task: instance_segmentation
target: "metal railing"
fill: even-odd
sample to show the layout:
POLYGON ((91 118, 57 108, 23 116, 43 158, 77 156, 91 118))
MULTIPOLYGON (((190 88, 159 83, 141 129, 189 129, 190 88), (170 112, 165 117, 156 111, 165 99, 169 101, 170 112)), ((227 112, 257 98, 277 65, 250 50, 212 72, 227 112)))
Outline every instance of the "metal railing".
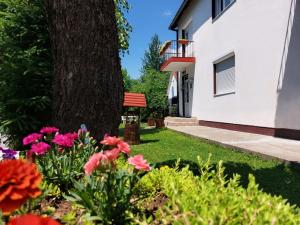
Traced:
POLYGON ((172 41, 165 42, 163 46, 162 46, 160 54, 167 60, 173 57, 185 58, 186 57, 194 57, 194 49, 193 45, 194 43, 193 41, 185 40, 174 40, 172 41))

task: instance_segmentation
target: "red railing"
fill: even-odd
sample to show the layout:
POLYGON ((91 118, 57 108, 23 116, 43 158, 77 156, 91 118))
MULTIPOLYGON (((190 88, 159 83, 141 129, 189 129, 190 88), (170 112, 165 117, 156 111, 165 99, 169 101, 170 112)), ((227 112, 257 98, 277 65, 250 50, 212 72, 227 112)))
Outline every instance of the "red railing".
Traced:
POLYGON ((182 39, 180 40, 176 40, 165 42, 161 48, 160 54, 167 60, 173 57, 185 58, 188 57, 194 57, 194 54, 193 41, 185 40, 186 39, 182 39))

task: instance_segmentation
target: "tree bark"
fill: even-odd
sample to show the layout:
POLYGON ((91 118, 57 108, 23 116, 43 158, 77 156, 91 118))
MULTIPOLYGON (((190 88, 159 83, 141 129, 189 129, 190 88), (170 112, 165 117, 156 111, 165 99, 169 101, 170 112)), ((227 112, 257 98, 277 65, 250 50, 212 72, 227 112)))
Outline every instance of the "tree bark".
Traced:
POLYGON ((49 18, 50 32, 54 62, 54 94, 53 98, 54 104, 54 124, 60 128, 63 132, 67 132, 77 130, 81 124, 86 124, 87 127, 96 138, 102 138, 104 134, 118 135, 123 99, 123 82, 120 63, 119 52, 118 37, 115 14, 115 6, 113 0, 45 0, 47 13, 49 18))

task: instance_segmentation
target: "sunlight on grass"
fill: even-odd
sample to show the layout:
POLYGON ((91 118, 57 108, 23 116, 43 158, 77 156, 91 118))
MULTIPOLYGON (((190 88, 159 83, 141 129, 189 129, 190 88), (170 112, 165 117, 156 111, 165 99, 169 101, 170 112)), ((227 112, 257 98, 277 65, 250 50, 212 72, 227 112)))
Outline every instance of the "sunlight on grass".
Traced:
MULTIPOLYGON (((226 173, 230 176, 235 173, 241 174, 241 183, 246 186, 248 182, 248 177, 249 173, 255 175, 257 182, 264 191, 274 195, 281 195, 292 203, 300 206, 300 169, 295 166, 289 166, 274 160, 264 160, 257 156, 240 152, 205 142, 201 140, 180 134, 167 129, 153 129, 143 128, 141 132, 141 145, 132 146, 133 152, 135 154, 143 154, 147 160, 153 163, 159 163, 167 161, 181 159, 197 162, 197 155, 206 160, 211 152, 212 156, 212 162, 215 163, 221 160, 223 161, 226 168, 226 173)), ((121 129, 121 135, 124 130, 121 129)))

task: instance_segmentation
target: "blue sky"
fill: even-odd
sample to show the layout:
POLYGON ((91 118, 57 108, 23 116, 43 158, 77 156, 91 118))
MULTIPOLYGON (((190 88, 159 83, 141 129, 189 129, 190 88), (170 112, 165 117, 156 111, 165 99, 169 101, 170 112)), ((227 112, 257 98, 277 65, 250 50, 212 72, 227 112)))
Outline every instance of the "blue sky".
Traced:
POLYGON ((133 28, 130 39, 129 56, 127 53, 122 59, 122 66, 127 69, 129 73, 132 78, 138 78, 140 75, 140 71, 142 63, 142 59, 144 55, 144 53, 148 46, 152 36, 156 33, 158 34, 162 42, 167 40, 171 40, 176 39, 176 32, 168 30, 168 26, 176 13, 182 2, 182 0, 129 0, 130 5, 131 4, 132 8, 127 16, 129 22, 133 28))

